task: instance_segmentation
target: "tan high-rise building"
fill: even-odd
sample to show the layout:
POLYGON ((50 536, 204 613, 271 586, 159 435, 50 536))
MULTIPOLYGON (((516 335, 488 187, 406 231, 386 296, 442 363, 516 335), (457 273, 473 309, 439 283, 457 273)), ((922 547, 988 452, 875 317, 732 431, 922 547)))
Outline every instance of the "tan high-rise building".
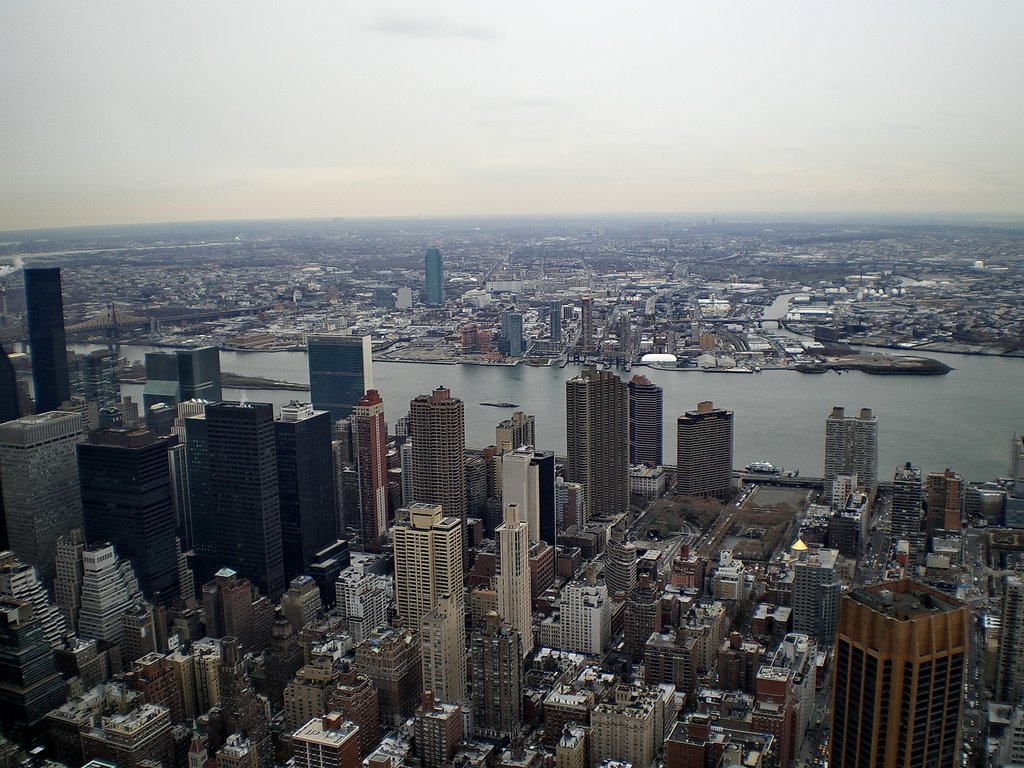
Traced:
POLYGON ((520 411, 516 411, 508 418, 498 424, 495 431, 495 446, 501 454, 511 451, 524 446, 535 447, 535 417, 520 411))
POLYGON ((453 516, 444 514, 442 506, 436 504, 414 503, 407 508, 407 518, 397 523, 392 529, 395 575, 395 590, 396 610, 410 628, 418 629, 420 621, 437 603, 440 595, 450 594, 461 609, 463 602, 463 580, 462 559, 464 528, 462 521, 453 516))
POLYGON ((677 418, 677 470, 676 493, 725 499, 728 495, 732 480, 733 446, 733 412, 720 409, 715 409, 712 402, 705 401, 698 404, 697 410, 686 412, 677 418))
POLYGON ((833 668, 831 765, 837 768, 948 768, 958 765, 963 701, 962 691, 966 676, 970 617, 967 605, 937 590, 909 579, 872 585, 850 591, 841 599, 833 668))
POLYGON ((509 503, 505 508, 503 523, 496 530, 499 552, 498 570, 495 584, 498 601, 498 614, 511 626, 522 634, 522 650, 525 658, 533 649, 531 582, 529 563, 530 548, 527 522, 519 518, 519 506, 509 503))
POLYGON ((610 516, 627 512, 629 505, 628 386, 611 372, 590 368, 566 382, 567 480, 584 485, 591 517, 610 516))
POLYGON ((465 614, 462 601, 454 599, 451 594, 441 594, 437 603, 420 621, 420 636, 422 645, 423 689, 432 691, 441 702, 456 703, 463 699, 466 693, 466 661, 465 614))
POLYGON ((466 516, 465 459, 465 428, 464 405, 460 399, 451 397, 448 389, 439 386, 429 395, 421 395, 411 400, 409 434, 412 442, 413 498, 415 502, 441 505, 446 516, 456 518, 464 522, 466 516))

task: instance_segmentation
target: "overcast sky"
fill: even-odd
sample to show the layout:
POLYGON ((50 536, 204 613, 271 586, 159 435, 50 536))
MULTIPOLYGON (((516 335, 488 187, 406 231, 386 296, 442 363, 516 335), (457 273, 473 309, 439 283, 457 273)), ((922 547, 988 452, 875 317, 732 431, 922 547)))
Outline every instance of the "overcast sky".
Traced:
POLYGON ((2 0, 0 12, 0 229, 86 224, 237 218, 613 212, 951 212, 1024 214, 1024 2, 881 2, 817 0, 810 2, 576 2, 571 0, 373 3, 349 0, 2 0))

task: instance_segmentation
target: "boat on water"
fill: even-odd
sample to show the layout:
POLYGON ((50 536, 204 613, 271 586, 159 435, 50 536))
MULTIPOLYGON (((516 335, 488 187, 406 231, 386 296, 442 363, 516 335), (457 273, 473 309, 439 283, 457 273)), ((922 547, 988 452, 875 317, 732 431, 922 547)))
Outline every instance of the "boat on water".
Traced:
POLYGON ((486 406, 500 408, 516 408, 520 407, 519 404, 505 401, 498 402, 483 402, 479 404, 482 406, 486 406))

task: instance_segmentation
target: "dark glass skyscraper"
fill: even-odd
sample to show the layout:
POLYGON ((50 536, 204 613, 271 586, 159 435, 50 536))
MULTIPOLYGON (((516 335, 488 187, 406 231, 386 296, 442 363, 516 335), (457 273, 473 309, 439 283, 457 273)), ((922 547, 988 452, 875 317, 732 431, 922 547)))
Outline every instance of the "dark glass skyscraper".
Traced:
POLYGON ((197 519, 198 510, 193 507, 193 520, 198 549, 200 532, 205 536, 213 535, 213 542, 203 542, 208 548, 212 546, 218 567, 228 567, 257 585, 262 592, 274 600, 281 596, 286 586, 282 559, 281 528, 273 405, 264 403, 219 402, 206 407, 206 445, 209 469, 210 504, 208 509, 202 511, 212 518, 199 526, 197 519))
POLYGON ((637 375, 629 381, 629 444, 631 465, 643 464, 654 467, 663 465, 663 391, 661 387, 649 381, 645 376, 637 375))
POLYGON ((444 299, 443 265, 441 251, 435 246, 427 249, 425 256, 425 305, 430 306, 443 306, 444 299))
POLYGON ((60 268, 25 268, 24 273, 28 331, 37 414, 55 410, 70 398, 70 386, 67 361, 60 268))
POLYGON ((91 432, 88 442, 78 444, 78 463, 86 537, 89 542, 111 541, 121 557, 130 560, 141 589, 148 599, 167 604, 178 595, 178 576, 175 544, 176 528, 168 454, 168 450, 177 440, 172 437, 158 437, 147 429, 109 429, 91 432))
POLYGON ((42 625, 33 615, 32 604, 25 601, 3 598, 0 602, 0 690, 4 691, 0 699, 0 733, 23 746, 30 747, 42 743, 47 735, 46 715, 51 710, 62 705, 65 700, 64 684, 55 664, 53 650, 44 638, 42 625))
POLYGON ((314 560, 315 555, 337 539, 337 523, 331 440, 331 424, 328 412, 315 410, 308 404, 294 402, 281 408, 281 418, 274 423, 280 503, 281 537, 285 580, 289 581, 304 572, 314 560))
POLYGON ((331 422, 350 416, 355 403, 362 397, 366 390, 373 388, 372 371, 372 350, 369 336, 358 336, 334 334, 309 334, 307 338, 307 355, 309 370, 311 402, 315 409, 329 411, 331 422))
POLYGON ((82 394, 87 400, 96 402, 99 408, 115 406, 120 402, 120 387, 118 379, 118 357, 113 351, 103 349, 93 351, 81 358, 82 394))
POLYGON ((540 539, 552 546, 556 546, 556 511, 555 488, 556 466, 554 451, 534 451, 533 462, 538 468, 538 481, 539 491, 538 495, 539 507, 540 539))
POLYGON ((1 343, 0 346, 0 423, 16 419, 20 416, 19 399, 16 372, 1 343))
POLYGON ((217 402, 222 399, 222 388, 218 347, 204 347, 199 349, 177 350, 172 353, 146 353, 145 360, 147 382, 143 396, 143 405, 146 412, 156 403, 164 403, 173 407, 180 402, 195 399, 217 402))
POLYGON ((629 509, 628 440, 628 390, 626 384, 611 372, 590 368, 566 382, 567 480, 584 485, 591 516, 610 516, 623 513, 629 509))
POLYGON ((523 335, 523 317, 521 313, 511 310, 504 310, 500 316, 503 351, 508 355, 514 357, 521 356, 525 350, 525 343, 523 335))

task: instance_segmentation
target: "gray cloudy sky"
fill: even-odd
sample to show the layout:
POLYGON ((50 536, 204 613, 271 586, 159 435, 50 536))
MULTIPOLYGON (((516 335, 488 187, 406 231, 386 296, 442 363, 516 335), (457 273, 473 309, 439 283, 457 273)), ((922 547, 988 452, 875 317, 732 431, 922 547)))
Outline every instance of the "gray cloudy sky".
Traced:
POLYGON ((560 0, 376 3, 348 0, 4 0, 0 13, 0 229, 59 225, 232 218, 502 213, 804 211, 1021 213, 1024 203, 1024 2, 1008 1, 619 2, 560 0))

